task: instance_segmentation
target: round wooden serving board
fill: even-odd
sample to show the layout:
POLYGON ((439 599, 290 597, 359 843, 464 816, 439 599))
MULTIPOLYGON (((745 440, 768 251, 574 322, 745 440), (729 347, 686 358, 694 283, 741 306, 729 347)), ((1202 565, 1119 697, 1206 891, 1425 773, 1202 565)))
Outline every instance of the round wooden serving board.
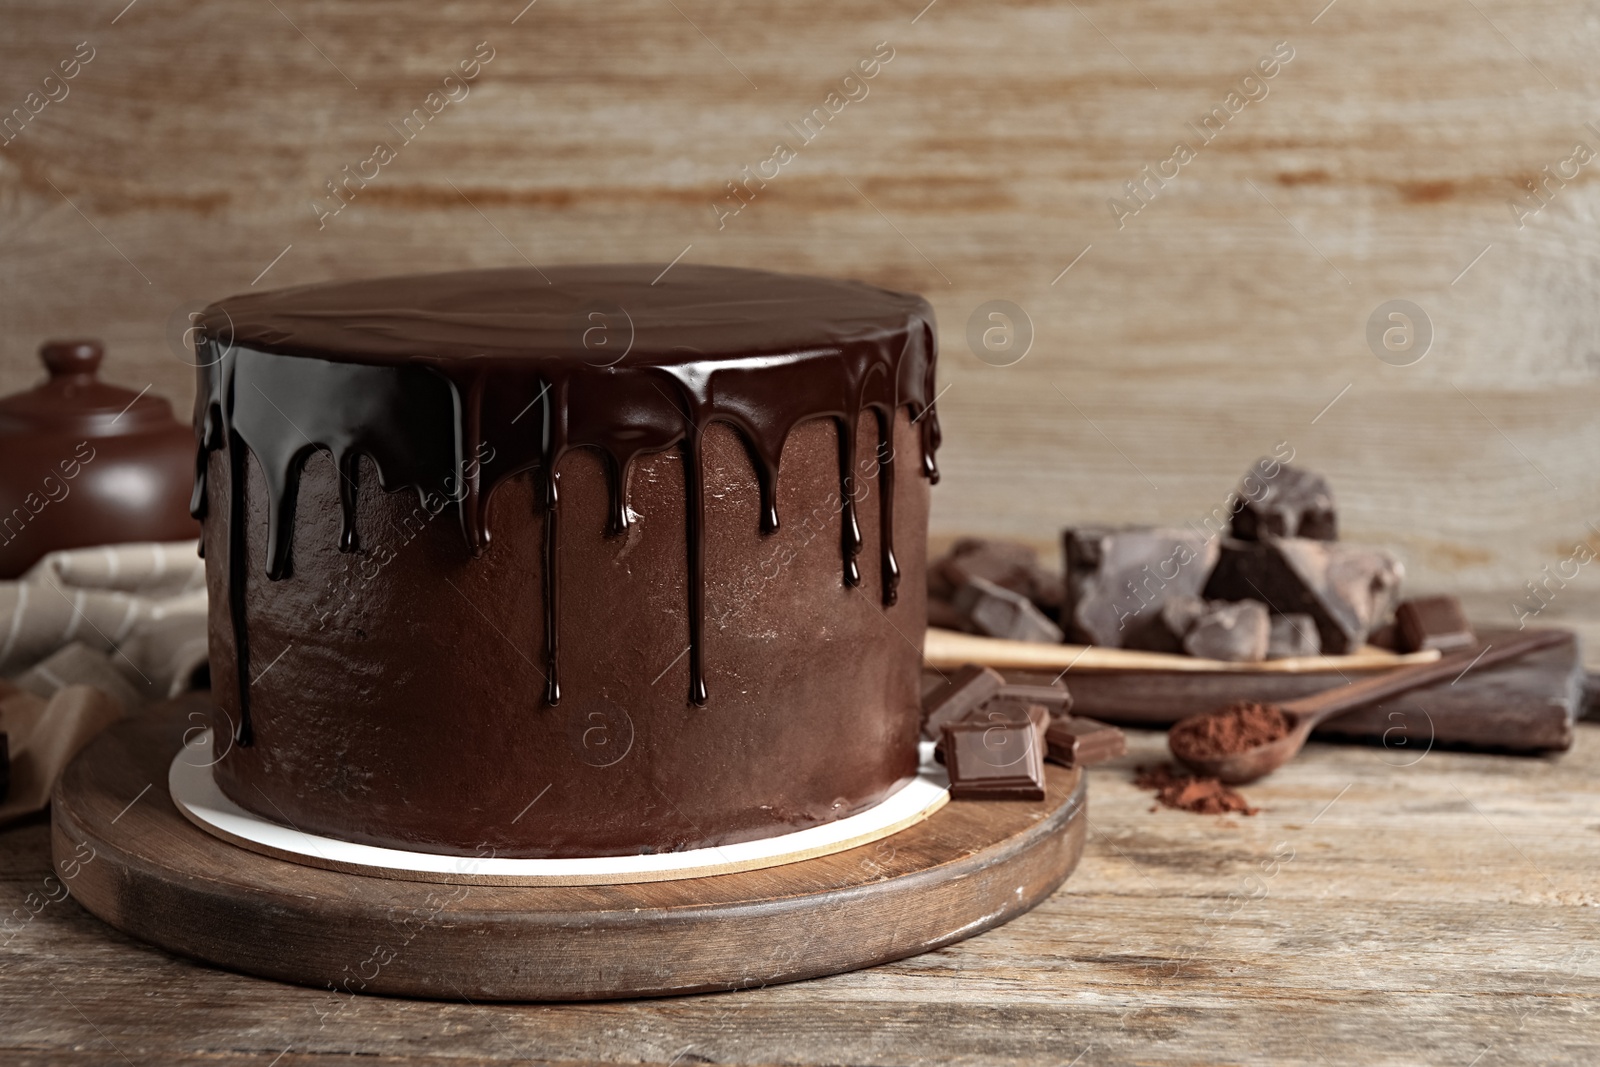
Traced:
POLYGON ((248 851, 205 833, 180 814, 166 792, 167 769, 204 702, 192 697, 120 724, 93 741, 66 770, 52 798, 52 844, 58 869, 80 904, 112 926, 164 949, 250 974, 329 989, 330 1013, 347 994, 368 993, 474 1000, 575 1000, 679 994, 781 983, 871 966, 938 948, 1002 924, 1045 899, 1075 868, 1084 845, 1086 781, 1081 770, 1047 766, 1046 801, 953 801, 925 820, 874 844, 774 868, 673 881, 579 887, 443 884, 364 876, 306 866, 248 851))

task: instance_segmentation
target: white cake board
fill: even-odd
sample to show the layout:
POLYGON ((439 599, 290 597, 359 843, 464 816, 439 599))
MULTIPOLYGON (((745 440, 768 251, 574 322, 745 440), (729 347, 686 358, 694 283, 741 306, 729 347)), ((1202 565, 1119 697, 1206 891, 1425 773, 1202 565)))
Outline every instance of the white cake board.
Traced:
POLYGON ((307 833, 265 819, 233 803, 216 785, 212 771, 210 730, 206 730, 180 749, 170 765, 167 784, 175 806, 191 822, 220 839, 274 858, 347 873, 414 881, 508 885, 607 885, 684 879, 780 866, 850 849, 885 838, 923 820, 941 808, 949 799, 947 775, 932 757, 933 743, 922 742, 920 774, 871 809, 832 823, 757 840, 670 853, 563 859, 474 858, 378 847, 307 833))

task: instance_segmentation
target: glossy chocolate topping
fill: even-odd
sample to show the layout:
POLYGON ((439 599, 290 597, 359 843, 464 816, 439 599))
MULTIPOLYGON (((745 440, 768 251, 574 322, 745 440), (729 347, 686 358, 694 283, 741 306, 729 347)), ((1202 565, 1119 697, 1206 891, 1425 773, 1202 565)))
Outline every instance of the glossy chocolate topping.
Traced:
POLYGON ((607 265, 421 275, 304 287, 228 298, 203 313, 196 423, 199 450, 193 511, 206 513, 206 454, 225 447, 229 454, 229 598, 238 669, 241 745, 251 742, 244 530, 245 452, 260 463, 268 490, 267 578, 288 577, 298 482, 306 459, 316 450, 330 451, 341 474, 342 550, 356 550, 359 456, 371 458, 384 490, 414 489, 425 502, 454 499, 468 548, 477 556, 489 547, 488 504, 496 489, 518 472, 538 469, 545 521, 544 599, 548 704, 558 704, 559 462, 572 449, 596 449, 609 471, 611 533, 629 527, 628 476, 635 457, 681 447, 686 463, 690 703, 704 706, 709 695, 703 668, 704 564, 703 434, 715 421, 732 425, 748 447, 760 483, 762 531, 779 527, 774 487, 783 446, 796 424, 828 417, 838 426, 843 581, 860 584, 854 483, 874 465, 879 479, 882 600, 894 604, 899 575, 893 548, 894 414, 905 406, 919 429, 921 474, 937 481, 938 415, 932 410, 935 349, 931 310, 922 298, 849 282, 720 267, 607 265), (858 465, 855 426, 868 408, 877 416, 879 453, 858 465))

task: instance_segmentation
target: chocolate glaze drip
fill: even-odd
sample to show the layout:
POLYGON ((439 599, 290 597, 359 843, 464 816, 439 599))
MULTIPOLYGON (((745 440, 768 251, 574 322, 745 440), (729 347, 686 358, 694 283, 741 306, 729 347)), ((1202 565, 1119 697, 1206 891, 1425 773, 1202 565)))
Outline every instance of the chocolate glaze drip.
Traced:
POLYGON ((277 581, 291 574, 295 504, 302 465, 314 450, 330 452, 341 474, 342 551, 359 549, 359 457, 370 457, 385 491, 415 490, 425 503, 455 500, 467 548, 476 556, 490 546, 489 504, 498 485, 524 471, 538 469, 545 522, 544 597, 548 705, 559 703, 560 462, 574 448, 598 449, 610 472, 610 534, 628 528, 627 482, 638 455, 682 449, 686 483, 690 702, 705 705, 703 433, 713 421, 732 425, 748 445, 760 487, 759 529, 777 530, 776 482, 783 445, 796 424, 830 417, 839 432, 841 544, 845 585, 860 583, 856 426, 869 408, 877 417, 879 493, 882 600, 894 604, 899 576, 893 548, 893 415, 905 406, 920 427, 922 474, 937 481, 938 420, 932 408, 935 356, 931 311, 921 298, 855 283, 727 268, 678 266, 659 279, 659 266, 617 265, 463 272, 313 286, 230 298, 207 309, 196 412, 198 459, 193 511, 205 517, 207 453, 226 447, 230 455, 229 596, 238 662, 241 743, 249 743, 244 512, 245 452, 255 457, 267 484, 267 578, 277 581))
POLYGON ((244 597, 246 588, 245 501, 243 490, 246 473, 247 452, 237 435, 230 434, 228 449, 231 488, 229 500, 228 543, 227 563, 229 574, 228 590, 230 619, 233 631, 238 683, 238 708, 240 719, 236 729, 236 741, 242 745, 249 745, 254 741, 249 706, 249 650, 244 597))

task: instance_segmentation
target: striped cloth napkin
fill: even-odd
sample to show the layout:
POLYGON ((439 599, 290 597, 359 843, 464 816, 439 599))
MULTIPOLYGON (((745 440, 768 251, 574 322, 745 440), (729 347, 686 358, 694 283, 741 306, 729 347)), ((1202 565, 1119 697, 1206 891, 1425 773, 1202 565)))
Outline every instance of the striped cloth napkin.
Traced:
POLYGON ((79 749, 104 728, 147 703, 179 695, 202 679, 207 661, 205 573, 194 541, 106 546, 50 553, 16 581, 0 581, 0 729, 6 736, 11 764, 10 787, 0 804, 0 824, 44 808, 56 778, 79 749))

